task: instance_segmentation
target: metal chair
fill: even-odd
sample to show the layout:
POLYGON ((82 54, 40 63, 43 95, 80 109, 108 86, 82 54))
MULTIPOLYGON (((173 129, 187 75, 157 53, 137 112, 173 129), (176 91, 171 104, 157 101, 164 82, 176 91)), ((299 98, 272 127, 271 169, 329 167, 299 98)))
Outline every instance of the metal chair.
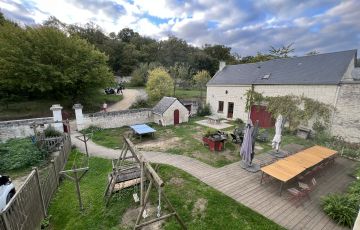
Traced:
POLYGON ((290 193, 290 195, 289 200, 295 204, 297 207, 300 204, 302 204, 301 201, 306 198, 310 198, 309 197, 308 193, 304 190, 300 190, 296 188, 290 188, 286 190, 290 193))

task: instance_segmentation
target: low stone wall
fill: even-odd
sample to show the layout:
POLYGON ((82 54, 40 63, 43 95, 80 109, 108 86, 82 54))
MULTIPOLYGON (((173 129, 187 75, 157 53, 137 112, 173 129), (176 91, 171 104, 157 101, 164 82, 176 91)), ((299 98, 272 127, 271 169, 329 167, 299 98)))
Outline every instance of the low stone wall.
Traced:
POLYGON ((43 118, 26 119, 20 120, 4 121, 0 122, 0 141, 3 142, 11 138, 21 138, 26 137, 32 135, 34 135, 33 129, 30 127, 34 122, 38 124, 45 124, 45 129, 47 126, 46 124, 53 123, 53 117, 45 117, 43 118))
POLYGON ((114 128, 144 123, 153 122, 153 115, 151 109, 132 109, 128 110, 109 112, 101 112, 90 114, 84 114, 84 120, 82 125, 78 125, 78 129, 81 130, 89 127, 90 126, 94 126, 104 128, 114 128))

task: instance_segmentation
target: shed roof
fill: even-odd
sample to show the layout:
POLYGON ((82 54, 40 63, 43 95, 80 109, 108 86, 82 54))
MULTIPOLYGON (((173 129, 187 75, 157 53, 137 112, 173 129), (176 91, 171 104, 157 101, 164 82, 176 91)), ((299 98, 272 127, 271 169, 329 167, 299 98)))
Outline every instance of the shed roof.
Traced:
POLYGON ((213 78, 207 83, 208 86, 217 85, 249 85, 254 84, 256 85, 271 84, 277 85, 282 84, 284 85, 289 84, 317 85, 321 84, 332 85, 340 83, 340 82, 352 59, 356 58, 356 50, 347 50, 349 51, 344 51, 307 56, 278 59, 271 60, 263 62, 225 66, 221 71, 217 72, 213 78))
POLYGON ((161 115, 177 100, 177 98, 171 97, 164 97, 154 106, 153 111, 153 113, 161 115))

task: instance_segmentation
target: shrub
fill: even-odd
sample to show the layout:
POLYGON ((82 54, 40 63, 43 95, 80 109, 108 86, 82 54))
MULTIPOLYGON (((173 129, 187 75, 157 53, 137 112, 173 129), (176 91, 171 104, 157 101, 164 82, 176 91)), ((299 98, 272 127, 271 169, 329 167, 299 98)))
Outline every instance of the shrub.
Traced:
POLYGON ((207 104, 204 106, 199 108, 198 111, 198 115, 200 116, 204 116, 211 115, 211 111, 210 106, 211 105, 207 104))
POLYGON ((131 105, 130 109, 144 108, 148 108, 151 107, 151 106, 147 98, 141 97, 137 97, 136 102, 131 105))
POLYGON ((4 143, 0 143, 0 165, 1 173, 6 171, 19 169, 27 167, 34 166, 44 161, 46 154, 45 152, 40 150, 33 144, 29 138, 23 139, 11 139, 4 143))
POLYGON ((204 137, 209 137, 217 133, 217 130, 212 128, 208 128, 208 130, 207 128, 204 134, 204 137))
POLYGON ((312 128, 316 133, 316 134, 324 132, 326 130, 326 126, 321 122, 318 120, 316 120, 313 125, 312 128))
POLYGON ((53 127, 52 126, 48 126, 44 131, 45 137, 57 137, 62 135, 62 133, 58 131, 53 127))
POLYGON ((323 198, 322 202, 323 204, 323 209, 326 214, 336 222, 341 225, 349 227, 351 227, 354 223, 357 216, 358 211, 358 207, 359 201, 356 202, 355 196, 354 196, 350 194, 341 195, 337 194, 332 194, 323 198))
POLYGON ((81 131, 81 133, 87 134, 99 131, 103 130, 102 129, 102 128, 95 126, 92 125, 87 128, 81 131))

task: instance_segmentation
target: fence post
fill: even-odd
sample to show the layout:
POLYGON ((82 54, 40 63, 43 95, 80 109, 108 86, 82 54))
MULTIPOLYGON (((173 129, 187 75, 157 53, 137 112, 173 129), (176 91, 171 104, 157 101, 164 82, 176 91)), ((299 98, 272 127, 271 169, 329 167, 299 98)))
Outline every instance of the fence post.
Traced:
POLYGON ((38 169, 37 167, 33 167, 33 171, 34 170, 36 171, 35 175, 36 179, 36 182, 38 186, 40 197, 42 207, 44 216, 45 218, 47 215, 47 213, 44 201, 44 198, 42 193, 41 186, 40 182, 38 169))
POLYGON ((1 214, 1 218, 2 218, 4 224, 5 230, 11 230, 10 225, 7 219, 7 218, 4 213, 0 213, 1 214))
POLYGON ((59 183, 58 172, 57 173, 56 166, 54 160, 51 160, 51 163, 55 174, 55 178, 57 183, 57 187, 59 187, 59 183))

